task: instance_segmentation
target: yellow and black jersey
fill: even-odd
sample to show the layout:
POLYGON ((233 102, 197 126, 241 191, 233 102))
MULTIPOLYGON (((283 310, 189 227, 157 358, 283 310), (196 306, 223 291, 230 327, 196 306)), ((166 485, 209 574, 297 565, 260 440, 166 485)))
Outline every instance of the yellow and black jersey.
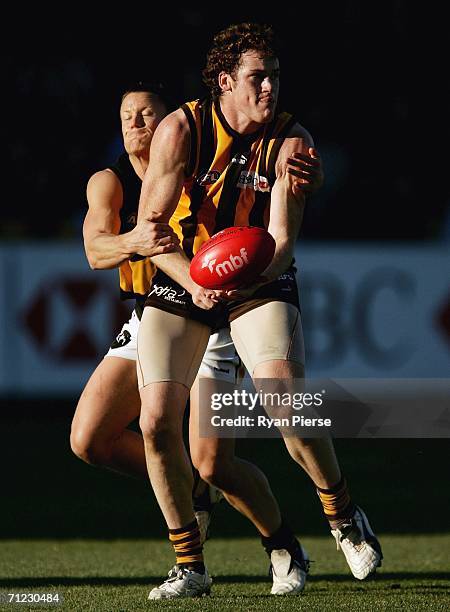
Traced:
POLYGON ((192 258, 204 242, 217 232, 229 226, 251 226, 268 227, 270 192, 275 180, 275 164, 281 144, 295 122, 295 118, 287 113, 277 114, 273 120, 254 134, 242 135, 233 130, 228 124, 220 109, 220 104, 206 98, 181 105, 190 125, 191 143, 189 165, 180 200, 170 222, 188 256, 192 258))
MULTIPOLYGON (((109 167, 116 175, 121 183, 123 191, 123 203, 120 213, 121 224, 120 233, 130 232, 135 226, 137 219, 137 213, 142 182, 136 173, 129 159, 128 155, 124 153, 119 158, 115 164, 109 167)), ((120 293, 123 300, 130 299, 138 299, 146 297, 150 289, 152 280, 156 270, 149 258, 145 258, 137 257, 135 261, 127 260, 120 265, 119 270, 120 293)))

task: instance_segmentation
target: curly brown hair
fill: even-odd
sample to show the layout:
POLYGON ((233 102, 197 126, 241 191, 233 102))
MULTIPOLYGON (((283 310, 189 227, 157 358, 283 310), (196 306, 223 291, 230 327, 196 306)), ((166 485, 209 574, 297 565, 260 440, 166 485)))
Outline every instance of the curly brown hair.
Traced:
POLYGON ((240 63, 242 54, 250 50, 256 50, 261 52, 263 56, 277 57, 277 44, 272 26, 247 22, 239 24, 232 25, 215 35, 211 49, 208 53, 206 66, 202 73, 204 82, 210 90, 212 97, 216 99, 221 95, 222 91, 218 83, 218 76, 223 71, 234 77, 240 63))

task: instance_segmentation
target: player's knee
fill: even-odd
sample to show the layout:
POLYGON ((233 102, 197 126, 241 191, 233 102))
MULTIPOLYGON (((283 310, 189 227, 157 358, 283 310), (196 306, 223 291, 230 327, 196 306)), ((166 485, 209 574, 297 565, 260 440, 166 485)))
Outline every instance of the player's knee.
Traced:
POLYGON ((196 467, 199 472, 201 479, 211 485, 221 489, 226 489, 229 480, 230 472, 226 463, 214 457, 205 457, 196 462, 199 464, 196 467))
POLYGON ((107 446, 93 435, 77 427, 72 427, 70 438, 71 449, 76 456, 88 464, 99 466, 107 465, 108 461, 109 453, 107 446))
POLYGON ((139 423, 144 440, 147 449, 159 453, 173 450, 174 440, 177 436, 174 425, 168 422, 167 416, 155 416, 141 411, 141 415, 139 423))

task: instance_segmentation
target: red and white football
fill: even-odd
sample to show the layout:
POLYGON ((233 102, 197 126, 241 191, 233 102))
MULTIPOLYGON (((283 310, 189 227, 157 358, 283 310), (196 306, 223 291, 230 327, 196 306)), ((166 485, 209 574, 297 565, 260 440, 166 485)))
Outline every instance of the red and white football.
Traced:
POLYGON ((248 285, 255 281, 260 274, 266 269, 273 257, 275 250, 275 241, 269 232, 262 228, 256 227, 231 227, 217 233, 204 243, 191 261, 190 270, 191 278, 200 286, 210 289, 222 289, 229 290, 248 285))

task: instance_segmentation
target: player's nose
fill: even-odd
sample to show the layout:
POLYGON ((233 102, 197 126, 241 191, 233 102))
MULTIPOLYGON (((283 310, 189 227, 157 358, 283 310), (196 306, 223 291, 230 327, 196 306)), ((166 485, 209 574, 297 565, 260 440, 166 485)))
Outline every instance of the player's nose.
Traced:
POLYGON ((144 125, 144 121, 142 115, 139 113, 137 113, 132 115, 130 123, 131 127, 141 127, 144 125))

